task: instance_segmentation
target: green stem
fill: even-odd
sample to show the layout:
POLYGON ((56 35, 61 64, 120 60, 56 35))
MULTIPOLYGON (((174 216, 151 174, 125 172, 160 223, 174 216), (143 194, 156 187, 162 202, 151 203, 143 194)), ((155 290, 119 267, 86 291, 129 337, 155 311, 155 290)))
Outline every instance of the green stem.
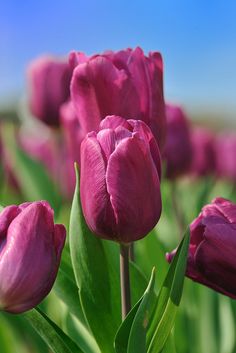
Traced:
POLYGON ((122 314, 122 320, 124 320, 131 308, 131 301, 130 288, 129 267, 129 245, 120 244, 120 276, 121 294, 122 314))

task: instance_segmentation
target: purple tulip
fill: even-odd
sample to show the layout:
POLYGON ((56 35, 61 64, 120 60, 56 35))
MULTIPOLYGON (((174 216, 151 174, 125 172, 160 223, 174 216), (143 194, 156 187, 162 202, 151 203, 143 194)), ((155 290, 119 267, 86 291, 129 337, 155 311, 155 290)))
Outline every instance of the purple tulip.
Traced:
MULTIPOLYGON (((61 106, 60 113, 60 120, 63 133, 65 139, 65 143, 68 149, 68 152, 74 164, 75 161, 80 164, 80 146, 82 141, 86 134, 83 131, 80 125, 79 120, 75 112, 74 107, 71 101, 68 101, 61 106)), ((74 166, 73 169, 74 171, 74 166)))
POLYGON ((191 133, 191 140, 192 144, 193 152, 191 167, 191 173, 197 176, 202 176, 207 175, 214 172, 216 163, 215 158, 215 137, 211 132, 204 128, 194 128, 191 133))
POLYGON ((234 133, 226 133, 217 137, 215 146, 216 154, 216 167, 217 173, 220 177, 227 178, 233 181, 236 181, 236 164, 235 160, 236 152, 236 134, 234 133))
POLYGON ((166 176, 171 179, 181 175, 188 171, 191 162, 192 156, 192 148, 190 136, 190 132, 189 123, 187 118, 184 112, 180 106, 167 104, 166 105, 167 131, 166 142, 163 153, 163 158, 166 163, 166 176))
MULTIPOLYGON (((66 144, 64 136, 60 136, 59 134, 55 134, 47 127, 43 126, 43 129, 37 128, 37 130, 33 130, 21 129, 18 139, 21 147, 31 158, 36 160, 42 164, 52 180, 58 185, 62 195, 66 198, 71 199, 73 195, 75 186, 74 161, 69 152, 69 146, 66 144)), ((15 175, 17 180, 18 175, 15 175)))
POLYGON ((75 67, 72 78, 71 85, 71 98, 81 126, 87 132, 94 131, 98 131, 100 122, 105 117, 112 114, 126 117, 129 119, 138 119, 143 121, 150 127, 160 146, 162 146, 165 138, 165 127, 166 129, 164 98, 163 97, 163 67, 161 55, 157 52, 151 53, 146 57, 140 47, 134 50, 128 49, 117 52, 108 51, 102 54, 89 57, 84 56, 80 53, 72 53, 69 60, 71 67, 75 67))
POLYGON ((70 89, 69 89, 72 71, 68 63, 52 57, 43 56, 33 61, 28 68, 28 76, 27 74, 30 95, 29 102, 30 109, 33 115, 40 120, 50 126, 59 126, 59 109, 62 103, 66 101, 70 94, 70 89))
POLYGON ((5 208, 0 214, 0 309, 12 313, 20 313, 28 310, 34 307, 41 302, 51 289, 55 280, 60 262, 61 254, 65 241, 66 231, 63 225, 54 224, 53 217, 53 211, 46 201, 38 201, 40 202, 24 203, 18 206, 13 205, 5 208))
POLYGON ((81 202, 86 221, 91 230, 100 237, 120 242, 127 243, 137 240, 145 236, 155 225, 160 218, 161 210, 160 178, 161 174, 161 166, 159 149, 155 139, 146 124, 138 120, 129 120, 116 116, 108 116, 101 122, 99 133, 93 132, 88 134, 81 144, 81 202))
MULTIPOLYGON (((222 198, 217 198, 210 204, 205 206, 199 216, 194 220, 190 226, 190 244, 188 258, 186 275, 193 280, 209 287, 232 298, 236 298, 236 284, 235 280, 236 262, 236 204, 222 198)), ((170 262, 176 251, 175 249, 173 252, 167 255, 167 260, 170 262)))

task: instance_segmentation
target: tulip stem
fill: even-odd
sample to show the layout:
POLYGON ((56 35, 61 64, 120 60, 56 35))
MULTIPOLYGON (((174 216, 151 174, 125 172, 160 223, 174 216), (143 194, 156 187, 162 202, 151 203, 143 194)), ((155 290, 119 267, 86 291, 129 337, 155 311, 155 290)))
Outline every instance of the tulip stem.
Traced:
POLYGON ((129 245, 120 244, 120 276, 121 294, 122 314, 122 320, 124 320, 131 308, 131 301, 130 288, 129 267, 129 245))

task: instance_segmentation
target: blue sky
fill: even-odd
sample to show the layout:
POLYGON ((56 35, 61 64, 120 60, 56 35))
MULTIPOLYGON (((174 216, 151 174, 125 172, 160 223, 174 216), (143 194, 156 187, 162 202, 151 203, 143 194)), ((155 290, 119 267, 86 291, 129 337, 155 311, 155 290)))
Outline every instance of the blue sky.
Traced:
POLYGON ((207 107, 214 109, 221 109, 227 114, 236 113, 236 2, 227 0, 223 1, 215 0, 169 0, 137 1, 73 0, 54 0, 28 1, 8 0, 0 3, 0 103, 4 103, 11 97, 19 96, 24 90, 25 81, 24 76, 26 66, 29 61, 42 53, 66 54, 73 48, 90 54, 108 49, 119 49, 125 47, 133 47, 140 45, 145 51, 158 50, 163 54, 165 66, 165 94, 167 99, 177 101, 192 109, 199 109, 207 107))

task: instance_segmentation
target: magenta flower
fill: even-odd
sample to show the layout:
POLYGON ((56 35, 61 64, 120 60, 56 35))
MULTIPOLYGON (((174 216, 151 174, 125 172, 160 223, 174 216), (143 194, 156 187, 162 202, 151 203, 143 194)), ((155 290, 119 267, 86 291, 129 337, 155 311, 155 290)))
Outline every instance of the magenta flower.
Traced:
POLYGON ((235 161, 236 151, 236 134, 234 133, 225 133, 217 137, 215 146, 216 156, 216 167, 217 173, 220 177, 227 178, 232 181, 236 181, 236 165, 235 161))
MULTIPOLYGON (((76 162, 80 164, 80 146, 82 141, 86 134, 85 134, 80 125, 79 120, 75 112, 74 107, 71 101, 68 101, 61 106, 60 113, 60 120, 62 129, 63 137, 64 135, 65 145, 66 145, 71 159, 72 159, 73 163, 76 162)), ((73 169, 74 171, 74 166, 73 169)))
MULTIPOLYGON (((21 147, 30 157, 42 163, 50 177, 59 187, 61 193, 64 197, 69 199, 73 196, 75 184, 74 165, 74 160, 70 154, 69 147, 66 142, 66 136, 60 136, 55 134, 48 127, 40 126, 35 130, 22 128, 18 136, 18 140, 21 147)), ((79 151, 76 152, 79 156, 79 151)), ((15 175, 16 179, 19 177, 15 175)))
POLYGON ((185 114, 180 106, 167 104, 166 105, 167 131, 166 142, 163 153, 163 158, 166 164, 166 176, 169 178, 175 178, 187 172, 190 166, 192 157, 192 147, 191 143, 190 134, 189 122, 185 114))
POLYGON ((50 126, 59 126, 59 109, 62 103, 66 101, 70 95, 69 84, 70 86, 71 75, 72 71, 68 63, 53 57, 42 56, 32 62, 29 66, 27 74, 29 90, 29 104, 31 112, 38 119, 50 126))
MULTIPOLYGON (((191 234, 186 275, 193 280, 209 287, 232 298, 236 298, 236 284, 235 280, 236 262, 236 204, 222 198, 217 198, 210 204, 205 206, 199 216, 194 220, 190 226, 190 232, 191 234)), ((173 252, 167 255, 167 260, 171 261, 176 251, 175 249, 173 252)))
POLYGON ((54 224, 53 217, 53 211, 46 201, 38 201, 40 202, 25 203, 18 206, 13 205, 5 208, 0 214, 0 309, 6 311, 13 313, 21 313, 34 307, 41 302, 51 289, 56 277, 60 261, 61 253, 64 245, 66 233, 65 229, 63 225, 54 224))
POLYGON ((215 172, 216 161, 215 154, 215 138, 213 133, 204 128, 194 128, 191 133, 191 139, 193 151, 191 167, 191 173, 198 176, 203 176, 215 172))
POLYGON ((100 121, 108 115, 118 115, 126 117, 129 119, 138 119, 143 121, 150 127, 160 146, 162 146, 165 138, 165 130, 166 126, 165 117, 165 111, 163 93, 163 67, 161 55, 156 52, 150 53, 147 58, 139 47, 134 50, 128 49, 117 52, 108 51, 102 54, 88 57, 81 53, 71 53, 69 61, 71 67, 75 67, 72 78, 71 85, 71 98, 81 126, 87 132, 99 130, 100 121))
POLYGON ((126 243, 134 241, 144 237, 153 228, 160 218, 161 210, 160 178, 161 174, 161 166, 159 149, 155 139, 146 124, 138 120, 129 120, 116 116, 108 116, 101 122, 99 132, 90 132, 81 144, 81 202, 86 221, 91 230, 100 237, 126 243))

